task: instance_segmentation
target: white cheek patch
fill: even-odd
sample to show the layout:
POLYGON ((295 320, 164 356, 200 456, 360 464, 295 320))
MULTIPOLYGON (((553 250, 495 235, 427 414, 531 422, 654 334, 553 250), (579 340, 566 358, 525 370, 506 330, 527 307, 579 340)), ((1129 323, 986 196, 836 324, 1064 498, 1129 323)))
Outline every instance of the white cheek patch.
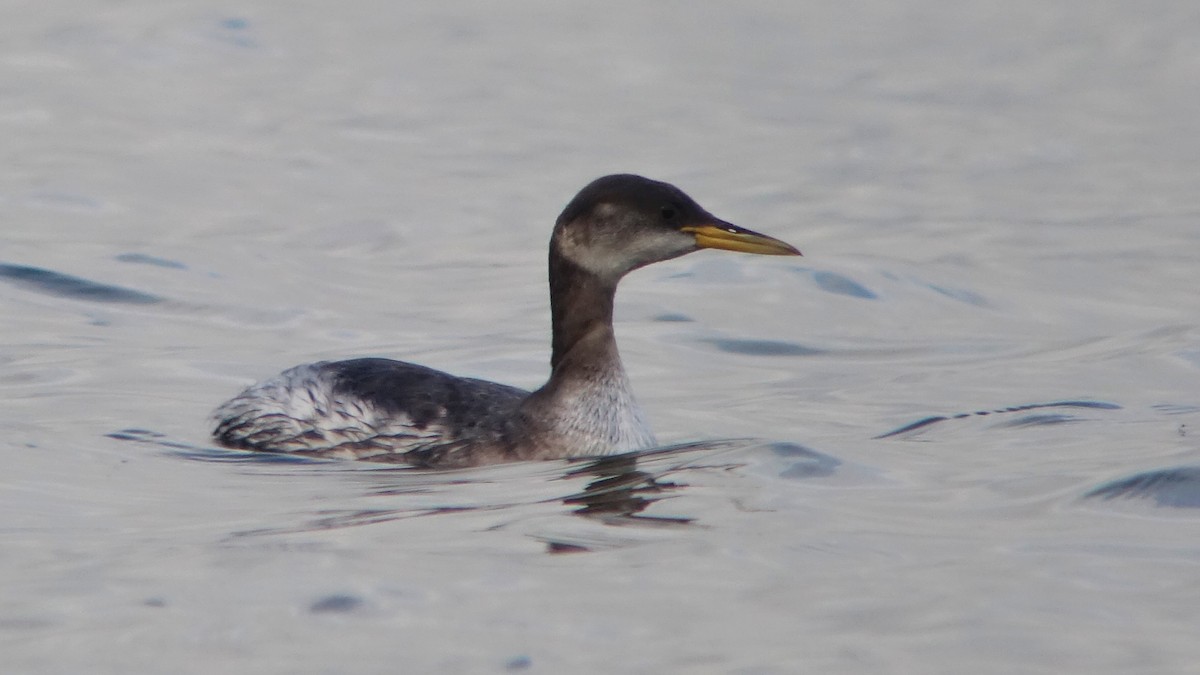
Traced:
POLYGON ((636 267, 676 257, 695 249, 694 237, 684 233, 667 229, 661 229, 637 238, 630 242, 625 254, 626 261, 636 267))
MULTIPOLYGON (((581 223, 570 223, 561 233, 559 239, 559 249, 563 256, 580 267, 602 278, 615 281, 630 271, 647 264, 676 257, 696 249, 694 239, 691 235, 666 229, 649 229, 637 232, 635 236, 625 233, 600 231, 590 231, 581 223)), ((611 204, 600 204, 592 211, 592 217, 601 221, 613 219, 619 210, 611 204)))
MULTIPOLYGON (((573 223, 563 229, 559 238, 559 249, 563 256, 581 268, 602 278, 616 280, 628 270, 622 260, 624 256, 618 251, 611 237, 593 236, 583 228, 573 223)), ((596 208, 597 215, 611 213, 614 207, 604 204, 596 208)))

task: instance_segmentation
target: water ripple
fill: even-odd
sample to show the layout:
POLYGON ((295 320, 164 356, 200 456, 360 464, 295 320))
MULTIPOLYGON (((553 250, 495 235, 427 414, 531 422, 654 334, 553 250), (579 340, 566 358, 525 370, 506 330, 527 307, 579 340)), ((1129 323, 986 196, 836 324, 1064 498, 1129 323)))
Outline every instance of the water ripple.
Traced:
POLYGON ((121 262, 149 265, 171 269, 187 270, 187 266, 181 262, 141 253, 124 253, 116 256, 115 259, 121 262))
POLYGON ((813 278, 818 287, 828 292, 865 299, 877 299, 878 295, 861 284, 843 275, 827 271, 814 271, 813 278))
POLYGON ((361 498, 387 501, 368 505, 357 499, 353 507, 319 508, 297 522, 234 531, 228 536, 233 540, 360 527, 407 519, 474 513, 500 519, 483 529, 494 530, 518 526, 522 534, 543 544, 547 553, 559 554, 619 548, 662 536, 663 532, 694 527, 697 517, 684 513, 652 513, 649 508, 658 502, 681 495, 695 479, 704 482, 750 464, 789 481, 824 478, 839 470, 842 461, 795 443, 738 439, 695 442, 612 456, 540 462, 523 462, 454 470, 434 470, 365 462, 311 459, 292 455, 221 450, 177 441, 145 429, 126 429, 106 435, 113 439, 152 445, 188 460, 237 464, 254 475, 338 475, 362 485, 361 498), (581 519, 544 519, 549 515, 569 515, 581 519))
MULTIPOLYGON (((1019 405, 1006 408, 926 417, 874 437, 876 440, 911 434, 944 421, 1030 411, 1039 409, 1070 408, 1113 410, 1122 408, 1118 404, 1100 401, 1069 400, 1044 403, 1038 403, 1019 405)), ((1000 426, 1011 427, 1032 426, 1070 422, 1076 420, 1072 416, 1060 414, 1026 416, 1019 419, 1002 422, 1000 426)))
POLYGON ((106 284, 62 273, 35 267, 0 263, 0 279, 29 290, 70 299, 105 303, 138 304, 142 305, 160 303, 164 300, 157 296, 139 291, 118 286, 106 284))
POLYGON ((1112 501, 1120 499, 1133 500, 1151 500, 1159 507, 1188 508, 1200 508, 1200 466, 1184 466, 1147 471, 1101 485, 1084 495, 1084 499, 1096 499, 1106 501, 1112 501))
POLYGON ((744 339, 711 338, 700 341, 711 344, 721 351, 731 353, 754 356, 809 356, 823 354, 824 350, 792 342, 770 340, 744 339))

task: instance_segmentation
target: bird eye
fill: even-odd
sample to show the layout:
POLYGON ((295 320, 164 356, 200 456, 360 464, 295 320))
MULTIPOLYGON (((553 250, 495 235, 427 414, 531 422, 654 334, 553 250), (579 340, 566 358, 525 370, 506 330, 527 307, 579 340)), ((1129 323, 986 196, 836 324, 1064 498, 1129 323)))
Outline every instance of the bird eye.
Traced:
POLYGON ((675 218, 677 214, 677 212, 675 208, 671 206, 664 206, 661 210, 661 215, 664 220, 671 220, 675 218))

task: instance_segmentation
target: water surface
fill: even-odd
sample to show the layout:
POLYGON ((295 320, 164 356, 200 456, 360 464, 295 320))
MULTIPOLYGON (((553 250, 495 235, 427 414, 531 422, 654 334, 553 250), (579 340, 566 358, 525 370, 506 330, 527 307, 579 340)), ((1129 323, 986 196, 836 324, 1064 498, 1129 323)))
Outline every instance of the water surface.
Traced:
POLYGON ((1185 673, 1200 659, 1196 608, 1200 603, 1200 199, 1194 185, 1200 173, 1200 14, 1186 3, 1009 3, 1001 10, 932 0, 902 3, 609 3, 603 12, 546 2, 221 8, 200 2, 24 5, 0 25, 0 135, 5 155, 0 190, 0 362, 1 652, 12 673, 660 672, 1185 673), (622 285, 617 312, 622 355, 665 448, 636 457, 523 464, 444 472, 231 453, 208 445, 208 411, 243 386, 298 362, 380 354, 531 388, 548 373, 545 243, 560 207, 592 177, 629 170, 677 183, 720 217, 794 242, 806 257, 786 260, 705 252, 636 272, 622 285))

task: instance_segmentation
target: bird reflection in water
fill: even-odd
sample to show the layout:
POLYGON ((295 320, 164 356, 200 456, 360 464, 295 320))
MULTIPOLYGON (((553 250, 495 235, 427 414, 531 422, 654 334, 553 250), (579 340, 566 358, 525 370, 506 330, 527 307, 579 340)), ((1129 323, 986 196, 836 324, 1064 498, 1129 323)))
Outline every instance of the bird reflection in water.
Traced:
MULTIPOLYGON (((517 521, 546 515, 537 506, 558 503, 568 508, 564 513, 609 526, 675 528, 691 526, 696 519, 680 515, 649 515, 644 512, 653 504, 686 489, 688 485, 670 477, 685 471, 724 471, 741 465, 740 461, 722 456, 757 444, 750 440, 703 441, 610 456, 564 460, 553 466, 535 462, 463 471, 434 471, 410 468, 362 470, 362 464, 304 458, 293 455, 239 452, 181 443, 147 430, 127 429, 108 435, 114 439, 154 445, 193 461, 242 465, 256 473, 275 472, 281 463, 288 466, 280 474, 294 478, 308 469, 327 477, 331 472, 373 484, 363 496, 410 501, 408 505, 386 508, 319 510, 300 523, 233 531, 231 538, 295 534, 364 526, 426 516, 492 512, 512 514, 517 517, 483 530, 502 530, 517 521), (582 489, 553 491, 552 487, 557 481, 584 482, 582 489), (457 503, 428 505, 440 494, 457 503)), ((551 554, 595 550, 591 546, 554 537, 537 536, 551 554)), ((611 548, 612 541, 601 543, 602 548, 611 548)))
POLYGON ((681 517, 637 516, 666 492, 684 487, 678 483, 661 481, 651 473, 639 470, 636 454, 598 458, 567 473, 565 477, 595 476, 582 491, 562 500, 565 505, 578 506, 574 511, 576 515, 601 518, 607 522, 636 517, 640 520, 676 524, 692 523, 692 518, 681 517))

